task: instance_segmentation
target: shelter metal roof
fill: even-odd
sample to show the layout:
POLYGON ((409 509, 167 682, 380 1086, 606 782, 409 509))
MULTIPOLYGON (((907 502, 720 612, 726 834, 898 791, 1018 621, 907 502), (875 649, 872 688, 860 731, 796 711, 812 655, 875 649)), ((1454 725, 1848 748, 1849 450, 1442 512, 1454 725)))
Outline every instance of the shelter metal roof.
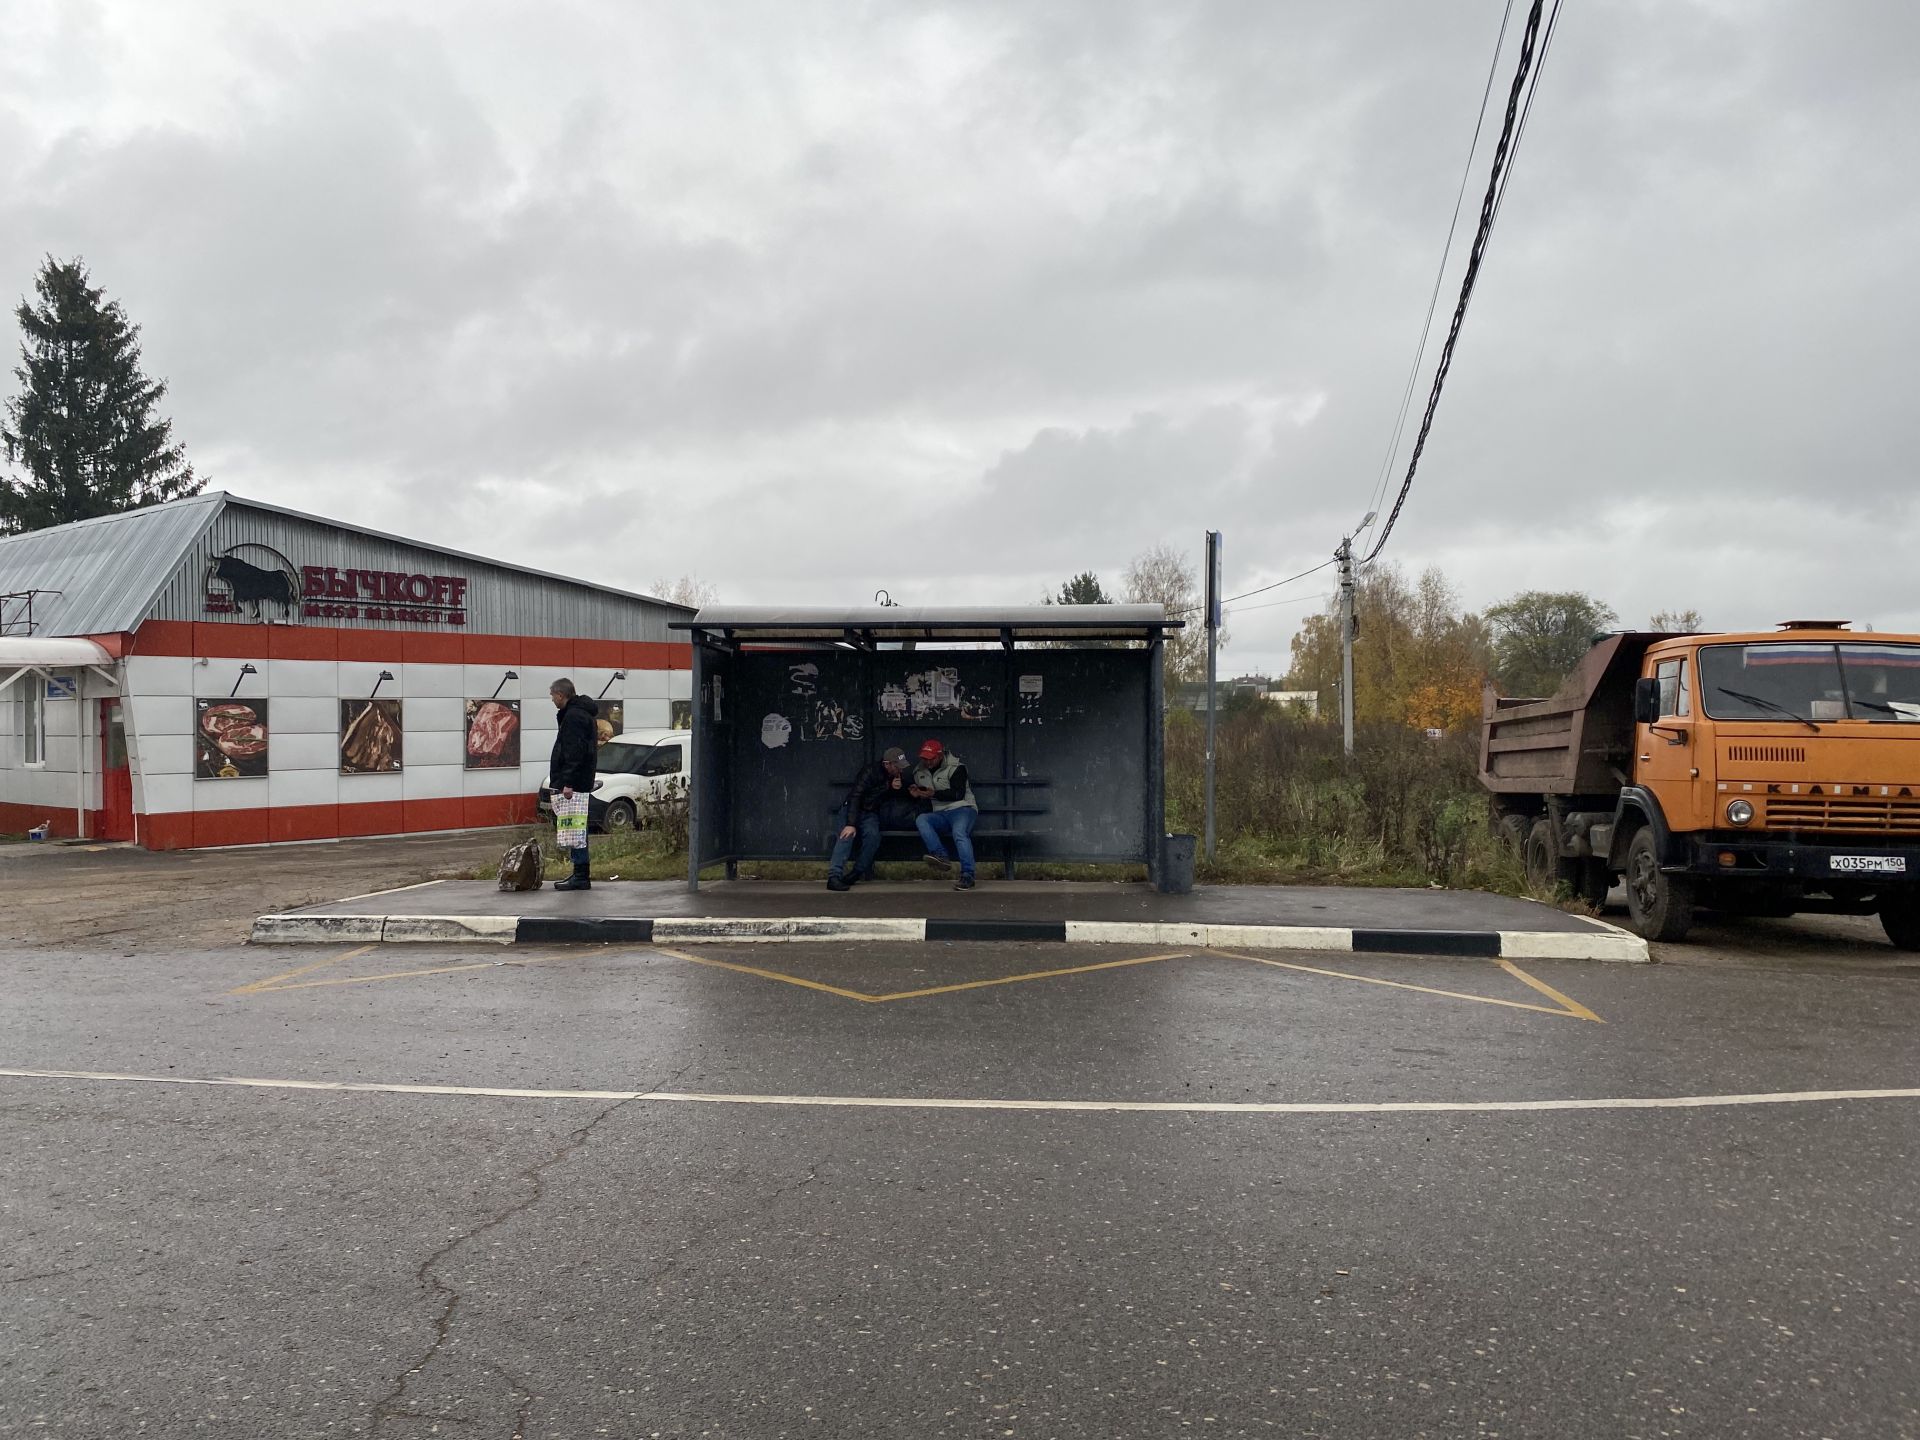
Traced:
POLYGON ((36 635, 87 635, 134 630, 189 549, 214 522, 227 500, 223 493, 214 492, 174 502, 0 538, 0 592, 34 591, 33 626, 36 635))
POLYGON ((672 622, 669 628, 729 641, 869 643, 876 640, 975 641, 1066 639, 1151 640, 1186 623, 1169 617, 1159 604, 1096 604, 1092 605, 964 606, 791 607, 705 606, 690 620, 672 622))

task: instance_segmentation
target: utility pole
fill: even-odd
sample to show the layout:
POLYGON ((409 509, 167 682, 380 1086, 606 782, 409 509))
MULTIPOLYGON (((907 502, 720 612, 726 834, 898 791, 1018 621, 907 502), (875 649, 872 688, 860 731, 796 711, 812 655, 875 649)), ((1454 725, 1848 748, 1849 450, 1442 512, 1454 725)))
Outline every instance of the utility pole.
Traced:
POLYGON ((1215 807, 1217 678, 1217 640, 1221 617, 1221 533, 1209 530, 1206 535, 1205 621, 1207 633, 1206 687, 1207 709, 1205 752, 1205 793, 1204 844, 1206 859, 1215 860, 1217 844, 1215 807))
POLYGON ((1355 634, 1355 588, 1352 555, 1351 537, 1345 537, 1336 552, 1340 578, 1342 670, 1340 701, 1345 755, 1350 758, 1354 751, 1354 674, 1353 649, 1355 634))

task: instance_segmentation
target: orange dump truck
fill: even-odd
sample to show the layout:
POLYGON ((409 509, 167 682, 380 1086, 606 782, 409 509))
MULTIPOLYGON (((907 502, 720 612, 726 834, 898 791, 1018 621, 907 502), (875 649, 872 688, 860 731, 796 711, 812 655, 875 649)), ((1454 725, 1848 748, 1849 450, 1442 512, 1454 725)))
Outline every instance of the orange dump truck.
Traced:
POLYGON ((1799 912, 1877 913, 1894 946, 1920 950, 1920 637, 1854 632, 1843 622, 1790 622, 1771 634, 1615 634, 1598 641, 1555 696, 1544 701, 1486 696, 1481 777, 1493 796, 1496 827, 1522 854, 1535 881, 1560 881, 1595 904, 1623 877, 1632 927, 1648 940, 1684 939, 1697 909, 1778 917, 1799 912))

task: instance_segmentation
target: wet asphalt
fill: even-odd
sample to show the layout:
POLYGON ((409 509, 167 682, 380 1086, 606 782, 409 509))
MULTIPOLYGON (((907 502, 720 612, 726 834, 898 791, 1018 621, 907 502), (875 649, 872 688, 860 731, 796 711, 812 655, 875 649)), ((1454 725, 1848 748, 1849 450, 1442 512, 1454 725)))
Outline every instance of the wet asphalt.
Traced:
MULTIPOLYGON (((1161 1436, 1920 1436, 1919 1098, 1880 1098, 1734 1107, 1310 1114, 940 1109, 329 1091, 0 1076, 0 1434, 79 1436, 1161 1436)), ((1570 1100, 1920 1087, 1920 969, 1871 960, 1801 966, 1718 953, 1696 965, 1525 964, 1519 976, 1491 962, 1270 953, 1251 958, 1115 947, 782 944, 689 950, 412 947, 0 954, 0 1067, 139 1075, 774 1096, 1219 1103, 1570 1100)))

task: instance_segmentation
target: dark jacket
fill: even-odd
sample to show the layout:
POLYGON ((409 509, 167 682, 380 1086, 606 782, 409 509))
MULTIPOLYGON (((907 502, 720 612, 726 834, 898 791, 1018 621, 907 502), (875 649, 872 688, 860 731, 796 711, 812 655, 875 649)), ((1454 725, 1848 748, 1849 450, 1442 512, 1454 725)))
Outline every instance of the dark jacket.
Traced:
POLYGON ((877 760, 862 768, 848 793, 844 808, 844 824, 857 825, 864 814, 873 814, 879 817, 885 829, 891 820, 900 822, 890 828, 906 828, 922 806, 906 792, 912 781, 909 775, 901 775, 897 790, 893 784, 894 779, 883 762, 877 760))
POLYGON ((558 729, 550 760, 549 784, 554 793, 569 787, 579 792, 592 792, 596 782, 598 740, 595 723, 599 709, 593 699, 575 694, 558 713, 558 729))

